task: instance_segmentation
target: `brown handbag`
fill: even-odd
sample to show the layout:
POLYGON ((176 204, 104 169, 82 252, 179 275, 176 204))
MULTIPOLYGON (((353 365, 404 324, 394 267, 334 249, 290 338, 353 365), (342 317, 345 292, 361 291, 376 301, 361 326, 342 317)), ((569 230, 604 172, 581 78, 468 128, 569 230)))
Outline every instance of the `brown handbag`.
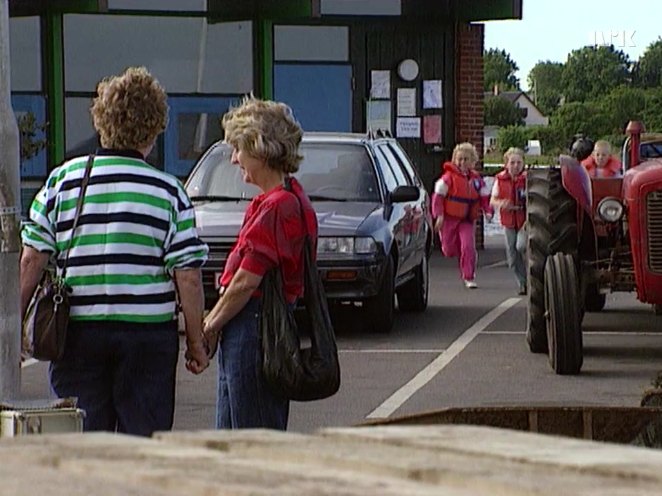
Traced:
POLYGON ((79 219, 95 155, 91 154, 88 159, 84 175, 81 184, 81 190, 77 202, 76 210, 70 237, 61 274, 59 277, 47 269, 35 292, 23 322, 23 354, 44 361, 59 361, 64 354, 70 307, 69 296, 71 289, 65 282, 69 254, 79 219))

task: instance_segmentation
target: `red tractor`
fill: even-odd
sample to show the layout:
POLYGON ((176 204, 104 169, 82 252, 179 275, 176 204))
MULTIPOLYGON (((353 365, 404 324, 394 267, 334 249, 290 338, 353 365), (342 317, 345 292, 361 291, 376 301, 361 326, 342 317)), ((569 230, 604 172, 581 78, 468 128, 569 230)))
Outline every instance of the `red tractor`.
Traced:
POLYGON ((640 302, 652 304, 656 314, 662 314, 662 139, 642 140, 643 124, 630 121, 626 130, 628 137, 624 146, 624 176, 611 178, 592 178, 574 157, 562 155, 557 166, 528 170, 527 175, 528 289, 527 342, 533 353, 548 353, 551 366, 557 374, 578 374, 583 362, 581 322, 585 311, 600 311, 604 307, 606 292, 635 291, 640 302))

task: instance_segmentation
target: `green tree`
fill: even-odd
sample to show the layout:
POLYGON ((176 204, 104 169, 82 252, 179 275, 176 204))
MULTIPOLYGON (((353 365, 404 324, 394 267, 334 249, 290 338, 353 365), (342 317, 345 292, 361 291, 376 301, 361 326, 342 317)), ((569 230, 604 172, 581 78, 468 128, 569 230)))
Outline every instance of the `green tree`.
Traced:
POLYGON ((567 102, 584 102, 596 99, 607 94, 612 88, 629 83, 630 77, 630 62, 628 56, 621 51, 615 50, 613 46, 587 46, 571 52, 563 69, 562 84, 567 102))
POLYGON ((636 85, 643 88, 654 88, 662 85, 662 38, 658 38, 658 40, 650 44, 636 63, 633 70, 633 79, 636 85))
POLYGON ((508 148, 513 147, 524 149, 526 148, 528 138, 526 128, 522 126, 510 126, 499 129, 497 136, 497 148, 503 154, 508 148))
POLYGON ((597 101, 602 111, 609 121, 609 134, 619 135, 624 133, 625 128, 630 120, 644 120, 644 113, 646 109, 646 91, 640 88, 634 88, 625 86, 621 86, 614 89, 609 93, 597 101))
POLYGON ((539 140, 541 144, 542 153, 546 155, 557 155, 560 153, 565 151, 567 145, 565 137, 562 134, 556 127, 552 126, 531 126, 526 128, 527 136, 528 140, 539 140))
POLYGON ((523 118, 522 109, 509 100, 505 98, 497 96, 487 96, 484 102, 484 121, 485 125, 503 126, 518 125, 523 124, 523 118))
POLYGON ((537 107, 546 115, 551 115, 559 106, 563 92, 562 78, 564 65, 562 63, 547 61, 543 62, 541 61, 534 66, 529 73, 528 78, 528 85, 537 107))
POLYGON ((611 127, 609 118, 597 102, 572 102, 561 105, 551 118, 551 124, 557 131, 565 142, 566 146, 570 145, 574 136, 580 132, 594 139, 610 134, 611 127))
POLYGON ((484 66, 484 85, 485 91, 492 91, 496 84, 501 91, 519 90, 519 81, 515 74, 519 69, 517 65, 506 51, 492 48, 486 51, 483 56, 484 66))
POLYGON ((657 87, 657 88, 646 90, 645 103, 645 109, 643 113, 643 121, 648 132, 662 132, 662 87, 657 87))

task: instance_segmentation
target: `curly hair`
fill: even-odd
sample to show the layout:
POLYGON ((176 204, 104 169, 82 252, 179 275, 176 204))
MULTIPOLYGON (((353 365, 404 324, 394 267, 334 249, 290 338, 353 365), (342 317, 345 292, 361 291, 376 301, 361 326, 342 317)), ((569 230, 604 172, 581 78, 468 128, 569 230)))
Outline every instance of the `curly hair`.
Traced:
POLYGON ((121 75, 108 77, 99 82, 96 89, 97 93, 90 110, 95 128, 100 136, 101 147, 125 150, 142 148, 151 144, 167 125, 168 113, 167 97, 164 89, 145 67, 129 67, 121 75))
POLYGON ((476 147, 472 143, 468 142, 464 142, 456 145, 453 151, 452 156, 453 163, 457 154, 461 152, 468 154, 471 158, 471 159, 474 164, 478 162, 479 158, 478 153, 476 147))
POLYGON ((299 146, 303 133, 302 129, 294 117, 291 108, 283 103, 258 99, 251 95, 245 97, 240 105, 229 110, 222 118, 222 125, 225 131, 225 141, 236 149, 241 150, 256 158, 265 161, 268 167, 286 173, 293 173, 298 171, 300 163, 303 157, 299 154, 299 146))

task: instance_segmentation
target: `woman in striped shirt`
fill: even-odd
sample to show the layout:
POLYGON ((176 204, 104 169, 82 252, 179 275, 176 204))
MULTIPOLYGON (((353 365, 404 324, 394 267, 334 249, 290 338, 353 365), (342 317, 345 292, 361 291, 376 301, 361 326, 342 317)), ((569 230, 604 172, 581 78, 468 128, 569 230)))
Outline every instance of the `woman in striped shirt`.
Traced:
POLYGON ((85 430, 108 430, 148 436, 156 430, 169 430, 173 424, 175 376, 179 344, 176 315, 176 298, 178 294, 186 322, 188 370, 201 373, 209 364, 202 334, 203 297, 200 268, 207 258, 207 247, 197 236, 193 206, 177 178, 150 166, 145 160, 167 123, 166 92, 145 68, 129 68, 122 74, 99 82, 91 112, 101 145, 94 158, 77 228, 72 229, 88 157, 73 158, 53 170, 32 204, 27 224, 22 231, 23 252, 21 259, 21 308, 23 314, 50 258, 54 258, 59 274, 67 258, 66 284, 70 287, 71 312, 64 358, 50 365, 50 383, 59 397, 75 396, 86 413, 84 425, 85 430))

